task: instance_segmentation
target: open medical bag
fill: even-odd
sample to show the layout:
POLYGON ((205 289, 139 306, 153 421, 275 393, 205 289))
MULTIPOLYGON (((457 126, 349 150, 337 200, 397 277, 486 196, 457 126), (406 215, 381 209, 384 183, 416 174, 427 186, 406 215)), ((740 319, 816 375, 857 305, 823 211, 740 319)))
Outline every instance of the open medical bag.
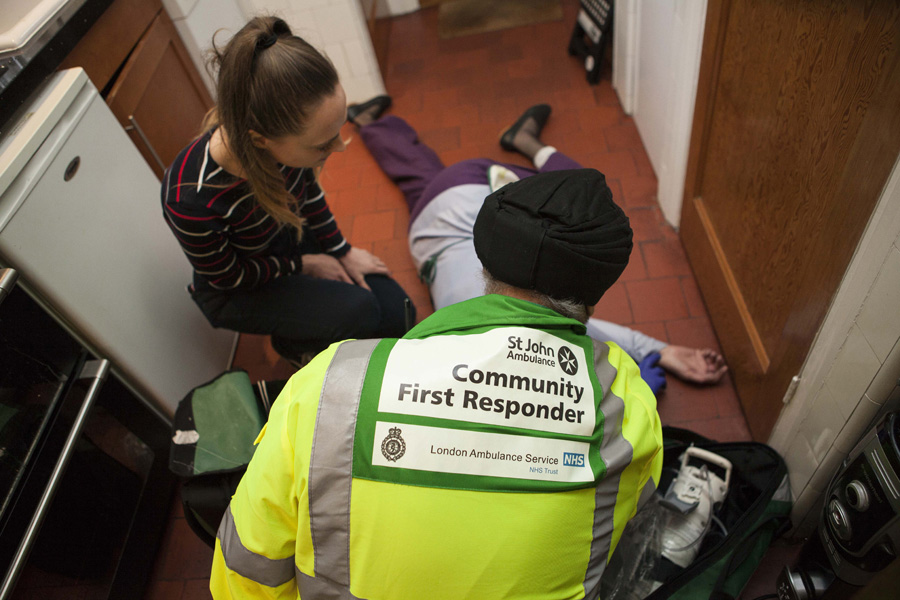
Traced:
POLYGON ((785 462, 773 448, 759 442, 731 442, 719 443, 684 429, 664 426, 664 468, 658 492, 629 523, 603 578, 600 597, 606 600, 662 600, 671 598, 681 600, 734 600, 750 578, 772 541, 788 529, 791 498, 785 462), (716 522, 709 527, 692 562, 685 567, 680 567, 662 557, 670 510, 661 506, 662 498, 678 474, 683 453, 692 446, 709 451, 727 460, 732 466, 729 488, 724 500, 713 513, 716 522))

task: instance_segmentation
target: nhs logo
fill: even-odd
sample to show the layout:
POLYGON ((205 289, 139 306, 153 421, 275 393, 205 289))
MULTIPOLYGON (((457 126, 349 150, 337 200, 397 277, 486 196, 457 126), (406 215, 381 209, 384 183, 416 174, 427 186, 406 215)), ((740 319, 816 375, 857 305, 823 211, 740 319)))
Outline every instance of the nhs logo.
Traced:
POLYGON ((582 467, 585 465, 585 458, 584 454, 571 453, 569 452, 563 452, 563 466, 582 467))

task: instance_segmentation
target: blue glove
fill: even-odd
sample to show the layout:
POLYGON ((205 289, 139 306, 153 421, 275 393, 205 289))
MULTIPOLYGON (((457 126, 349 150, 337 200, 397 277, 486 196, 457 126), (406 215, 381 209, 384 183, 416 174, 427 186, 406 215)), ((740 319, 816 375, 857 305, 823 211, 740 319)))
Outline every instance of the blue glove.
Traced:
POLYGON ((645 357, 638 365, 640 370, 641 376, 651 389, 656 396, 662 389, 666 387, 666 378, 664 369, 658 365, 661 356, 659 352, 653 352, 645 357))

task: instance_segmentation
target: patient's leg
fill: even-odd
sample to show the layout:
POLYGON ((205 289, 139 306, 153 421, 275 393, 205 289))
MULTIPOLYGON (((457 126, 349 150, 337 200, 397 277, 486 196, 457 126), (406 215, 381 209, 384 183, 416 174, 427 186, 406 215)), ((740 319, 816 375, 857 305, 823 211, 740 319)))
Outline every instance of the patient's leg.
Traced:
POLYGON ((422 195, 423 191, 436 175, 444 169, 444 164, 432 149, 420 141, 415 130, 399 117, 387 115, 359 128, 360 137, 385 174, 398 186, 403 193, 410 211, 413 212, 422 195))

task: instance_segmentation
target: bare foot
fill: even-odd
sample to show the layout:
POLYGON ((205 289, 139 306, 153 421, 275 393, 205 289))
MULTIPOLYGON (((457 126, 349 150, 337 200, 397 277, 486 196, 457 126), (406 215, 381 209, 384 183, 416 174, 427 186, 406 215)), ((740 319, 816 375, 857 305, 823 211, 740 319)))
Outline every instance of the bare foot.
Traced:
POLYGON ((709 349, 698 349, 672 345, 668 345, 660 351, 661 357, 659 363, 665 369, 681 379, 694 383, 705 384, 714 384, 720 381, 728 369, 722 356, 713 350, 709 349))

